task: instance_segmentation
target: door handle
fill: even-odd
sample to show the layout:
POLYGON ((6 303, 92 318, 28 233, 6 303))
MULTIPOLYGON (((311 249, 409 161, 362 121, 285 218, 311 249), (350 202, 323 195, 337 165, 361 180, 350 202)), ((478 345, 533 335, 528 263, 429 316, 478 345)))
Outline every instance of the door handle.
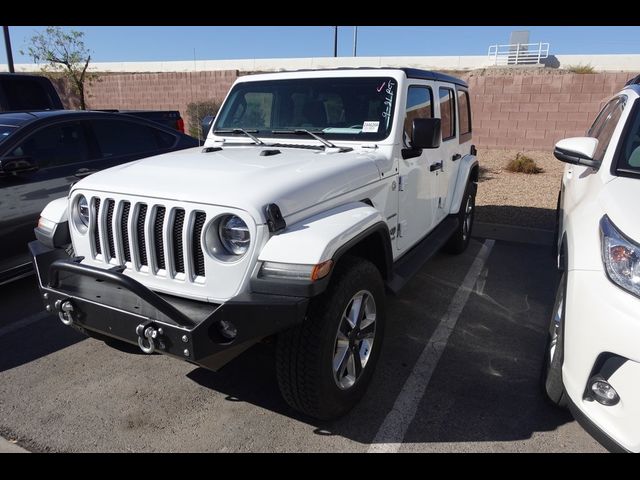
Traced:
POLYGON ((79 168, 74 174, 75 177, 79 178, 83 178, 97 172, 99 170, 93 170, 85 168, 79 168))
POLYGON ((452 161, 456 161, 460 159, 461 158, 461 154, 454 154, 452 157, 452 161))
POLYGON ((431 172, 442 169, 442 162, 437 162, 435 163, 430 165, 430 170, 431 172))

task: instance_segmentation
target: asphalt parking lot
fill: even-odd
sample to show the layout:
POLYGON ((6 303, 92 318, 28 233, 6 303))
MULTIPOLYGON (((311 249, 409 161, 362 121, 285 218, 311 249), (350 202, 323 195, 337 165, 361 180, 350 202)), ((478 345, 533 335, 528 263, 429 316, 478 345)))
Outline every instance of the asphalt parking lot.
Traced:
POLYGON ((374 379, 365 398, 350 414, 334 422, 317 422, 293 412, 279 395, 273 364, 273 344, 258 344, 216 373, 160 355, 147 356, 133 349, 122 351, 87 338, 44 313, 33 276, 1 287, 0 322, 0 435, 31 451, 84 452, 98 451, 227 452, 351 452, 384 451, 415 452, 601 452, 605 450, 574 421, 569 413, 558 411, 546 403, 539 390, 538 380, 548 318, 558 279, 548 247, 475 238, 465 254, 458 256, 439 254, 428 263, 397 297, 387 297, 388 321, 384 346, 374 379))

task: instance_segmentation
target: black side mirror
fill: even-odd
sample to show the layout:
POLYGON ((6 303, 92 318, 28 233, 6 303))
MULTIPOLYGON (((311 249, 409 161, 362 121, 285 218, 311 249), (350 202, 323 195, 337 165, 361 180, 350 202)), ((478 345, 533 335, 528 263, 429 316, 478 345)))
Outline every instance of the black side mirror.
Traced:
POLYGON ((206 138, 208 134, 212 124, 215 119, 215 115, 208 115, 203 117, 201 122, 201 126, 202 136, 206 138))
POLYGON ((22 156, 18 157, 6 157, 0 160, 0 173, 7 174, 27 173, 37 171, 39 167, 34 159, 29 156, 22 156))
POLYGON ((440 147, 441 133, 441 120, 438 118, 417 118, 413 120, 413 129, 411 141, 411 144, 414 149, 434 149, 440 147))

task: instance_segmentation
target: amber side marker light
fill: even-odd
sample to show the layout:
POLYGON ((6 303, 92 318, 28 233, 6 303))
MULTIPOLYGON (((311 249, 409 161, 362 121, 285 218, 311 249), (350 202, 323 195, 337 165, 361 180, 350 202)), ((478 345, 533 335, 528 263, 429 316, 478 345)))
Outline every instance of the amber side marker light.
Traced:
POLYGON ((329 274, 333 265, 333 260, 328 260, 314 266, 311 275, 311 280, 316 281, 323 278, 329 274))

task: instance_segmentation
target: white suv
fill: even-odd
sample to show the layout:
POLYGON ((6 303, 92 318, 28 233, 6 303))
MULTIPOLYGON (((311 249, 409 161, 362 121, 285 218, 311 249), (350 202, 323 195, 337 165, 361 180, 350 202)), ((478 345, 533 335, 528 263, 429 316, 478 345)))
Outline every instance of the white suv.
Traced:
POLYGON ((317 418, 337 417, 350 409, 365 392, 380 352, 385 324, 385 288, 395 292, 441 247, 458 254, 468 246, 473 222, 478 170, 475 147, 471 143, 471 114, 467 83, 446 75, 414 69, 340 69, 241 76, 231 88, 203 147, 145 159, 96 173, 76 183, 66 198, 50 203, 44 211, 31 248, 46 309, 58 313, 60 320, 93 336, 115 338, 139 345, 144 352, 162 352, 214 370, 265 337, 277 334, 277 375, 284 398, 295 408, 317 418), (77 258, 70 259, 63 248, 69 232, 77 258))
POLYGON ((548 397, 558 406, 568 406, 578 421, 597 439, 610 450, 639 452, 640 447, 640 214, 637 207, 640 193, 640 89, 637 77, 605 105, 585 137, 564 139, 556 144, 554 155, 566 164, 558 202, 557 229, 558 267, 563 271, 551 320, 542 378, 543 385, 548 397))

